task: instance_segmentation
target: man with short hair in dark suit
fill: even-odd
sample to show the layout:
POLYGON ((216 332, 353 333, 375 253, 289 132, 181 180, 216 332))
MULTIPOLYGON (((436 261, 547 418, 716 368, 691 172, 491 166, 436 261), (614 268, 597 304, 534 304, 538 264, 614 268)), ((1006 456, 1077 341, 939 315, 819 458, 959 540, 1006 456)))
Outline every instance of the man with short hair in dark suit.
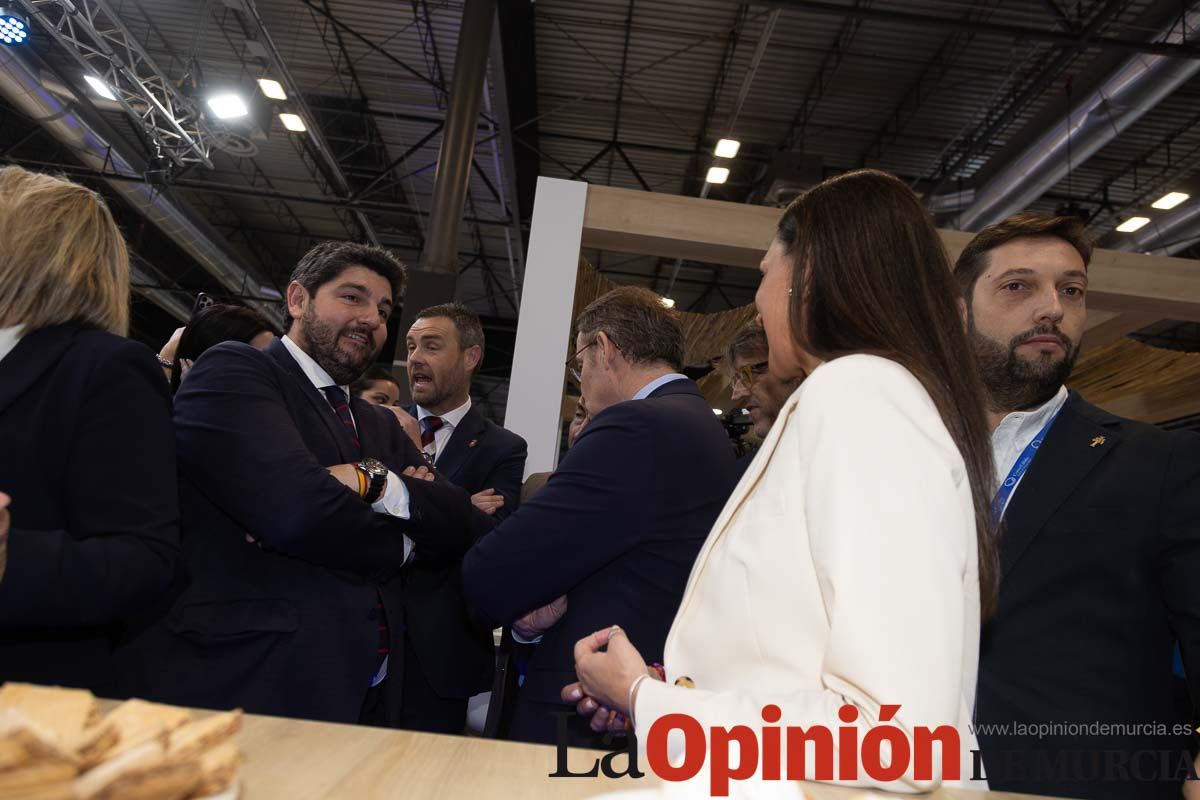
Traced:
POLYGON ((470 397, 471 378, 484 359, 485 338, 478 314, 460 303, 447 303, 420 310, 406 336, 408 384, 415 404, 407 409, 419 425, 419 441, 425 455, 443 477, 468 491, 475 506, 500 521, 517 509, 528 446, 523 438, 486 419, 470 397))
POLYGON ((1172 652, 1180 644, 1194 701, 1200 693, 1200 437, 1119 418, 1089 404, 1065 387, 1085 329, 1090 245, 1079 219, 1021 214, 981 231, 962 253, 956 265, 972 339, 987 391, 998 487, 992 514, 1002 520, 999 607, 982 632, 976 723, 987 779, 992 789, 1084 798, 1177 798, 1191 761, 1182 725, 1192 722, 1187 700, 1173 689, 1172 652))
POLYGON ((622 286, 596 300, 579 315, 571 371, 580 382, 592 417, 545 486, 468 552, 463 563, 464 586, 472 608, 491 622, 509 624, 527 641, 545 635, 533 654, 518 696, 509 734, 516 740, 555 743, 559 713, 566 716, 567 742, 573 746, 601 746, 603 740, 559 698, 562 687, 574 680, 574 644, 601 627, 618 624, 639 644, 645 640, 648 659, 661 661, 663 646, 696 556, 734 485, 734 454, 727 437, 695 383, 682 374, 684 339, 678 320, 650 290, 622 286))
POLYGON ((492 661, 491 633, 473 624, 463 603, 458 575, 461 557, 475 537, 468 494, 444 481, 430 481, 421 456, 391 412, 348 395, 348 387, 376 357, 386 335, 386 323, 404 281, 403 266, 382 249, 350 243, 325 243, 311 250, 297 265, 287 290, 290 331, 262 352, 236 342, 209 349, 195 364, 175 398, 175 417, 186 575, 164 620, 129 649, 129 661, 141 671, 142 690, 153 698, 184 705, 215 708, 239 707, 257 713, 458 733, 464 727, 467 698, 489 686, 492 661))

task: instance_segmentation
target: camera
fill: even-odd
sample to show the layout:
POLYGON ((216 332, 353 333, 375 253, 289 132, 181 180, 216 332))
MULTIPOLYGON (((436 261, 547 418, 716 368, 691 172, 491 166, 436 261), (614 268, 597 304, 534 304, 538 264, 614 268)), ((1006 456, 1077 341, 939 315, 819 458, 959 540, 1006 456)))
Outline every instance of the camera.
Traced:
POLYGON ((720 421, 731 441, 738 457, 745 455, 749 447, 748 443, 744 439, 745 435, 751 430, 752 424, 748 411, 742 408, 737 408, 723 414, 720 421))

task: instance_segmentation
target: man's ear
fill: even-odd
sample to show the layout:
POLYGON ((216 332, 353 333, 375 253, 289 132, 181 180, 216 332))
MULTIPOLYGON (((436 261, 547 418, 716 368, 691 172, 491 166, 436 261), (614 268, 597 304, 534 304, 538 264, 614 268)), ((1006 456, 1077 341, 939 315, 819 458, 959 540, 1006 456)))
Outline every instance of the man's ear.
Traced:
POLYGON ((473 345, 467 349, 465 353, 466 365, 468 371, 473 372, 481 362, 482 354, 481 348, 477 345, 473 345))
POLYGON ((286 297, 289 314, 292 319, 296 320, 301 318, 310 299, 308 291, 300 284, 296 281, 291 281, 286 290, 286 297))
POLYGON ((615 361, 619 354, 619 351, 615 344, 604 331, 598 331, 597 336, 600 360, 610 369, 614 369, 615 361))

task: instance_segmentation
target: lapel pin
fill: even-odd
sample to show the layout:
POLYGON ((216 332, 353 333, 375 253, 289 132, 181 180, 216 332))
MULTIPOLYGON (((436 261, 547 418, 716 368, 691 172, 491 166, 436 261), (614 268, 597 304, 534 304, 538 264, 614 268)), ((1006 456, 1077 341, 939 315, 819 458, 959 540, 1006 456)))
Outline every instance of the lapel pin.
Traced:
POLYGON ((1094 448, 1105 443, 1107 439, 1103 436, 1096 436, 1091 440, 1090 447, 1094 448))
POLYGON ((468 442, 468 448, 473 448, 477 445, 478 441, 477 439, 473 439, 468 442))

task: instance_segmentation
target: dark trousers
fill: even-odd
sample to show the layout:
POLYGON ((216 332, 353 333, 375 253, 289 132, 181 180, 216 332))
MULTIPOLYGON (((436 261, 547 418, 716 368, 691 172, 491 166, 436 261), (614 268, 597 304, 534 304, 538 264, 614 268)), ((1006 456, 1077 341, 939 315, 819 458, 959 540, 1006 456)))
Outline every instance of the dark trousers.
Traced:
POLYGON ((405 635, 401 654, 394 649, 390 654, 388 678, 367 692, 359 717, 359 724, 445 734, 462 734, 465 729, 468 702, 466 698, 441 698, 429 685, 409 639, 405 635), (398 685, 401 692, 399 703, 391 696, 398 685))

